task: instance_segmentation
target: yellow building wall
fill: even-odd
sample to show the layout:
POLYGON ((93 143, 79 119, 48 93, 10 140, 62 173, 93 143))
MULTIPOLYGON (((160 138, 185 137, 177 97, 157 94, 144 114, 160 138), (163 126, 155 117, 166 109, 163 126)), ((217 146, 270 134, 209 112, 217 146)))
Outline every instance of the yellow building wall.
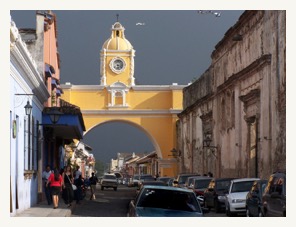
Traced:
POLYGON ((153 109, 157 109, 161 110, 166 109, 170 109, 172 106, 171 95, 171 91, 132 91, 127 94, 127 102, 131 107, 131 109, 142 109, 140 110, 148 109, 146 110, 153 109))
MULTIPOLYGON (((86 130, 85 134, 101 124, 109 122, 123 122, 136 127, 145 132, 147 136, 151 141, 154 146, 159 158, 164 159, 171 159, 171 151, 176 145, 176 125, 177 115, 169 112, 171 110, 182 110, 182 90, 173 90, 169 89, 164 91, 137 91, 130 89, 126 98, 129 108, 108 108, 108 104, 110 101, 110 95, 105 87, 103 90, 71 89, 63 88, 64 94, 62 95, 62 99, 80 107, 83 117, 86 130), (134 111, 143 111, 139 114, 118 114, 117 111, 125 111, 123 110, 134 111), (99 114, 93 114, 86 112, 91 110, 92 111, 98 111, 99 114), (166 112, 162 114, 157 114, 157 110, 166 112), (99 111, 106 111, 105 115, 99 111)), ((161 168, 162 175, 173 176, 176 171, 176 167, 174 163, 172 163, 170 168, 161 168)))
MULTIPOLYGON (((130 110, 166 110, 173 109, 182 110, 182 91, 145 91, 136 91, 130 90, 126 96, 126 101, 128 104, 130 110)), ((105 89, 98 91, 75 90, 71 90, 63 89, 64 93, 61 98, 73 104, 78 106, 82 109, 89 110, 97 110, 108 109, 108 105, 111 101, 110 93, 105 89)))

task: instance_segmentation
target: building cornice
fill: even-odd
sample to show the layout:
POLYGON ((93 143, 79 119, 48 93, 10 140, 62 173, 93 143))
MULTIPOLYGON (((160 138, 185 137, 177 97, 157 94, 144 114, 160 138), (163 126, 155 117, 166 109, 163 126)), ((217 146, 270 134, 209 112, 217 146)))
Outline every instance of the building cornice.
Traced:
POLYGON ((83 110, 81 111, 83 115, 126 115, 147 115, 151 116, 156 115, 167 115, 178 114, 182 112, 182 110, 180 109, 170 109, 168 110, 83 110))
POLYGON ((188 85, 134 85, 136 86, 132 86, 132 89, 136 91, 160 91, 177 90, 184 90, 182 89, 188 85))
POLYGON ((61 84, 60 87, 64 90, 68 89, 75 90, 102 90, 107 87, 103 85, 81 85, 65 84, 61 84))
MULTIPOLYGON (((182 89, 188 85, 134 85, 136 86, 131 86, 130 88, 136 91, 163 91, 180 90, 184 90, 182 89)), ((98 85, 78 85, 66 84, 62 84, 59 86, 63 89, 80 90, 104 90, 102 89, 107 88, 110 86, 98 85)))
POLYGON ((218 93, 225 90, 230 86, 234 84, 235 81, 240 80, 248 76, 253 73, 253 72, 258 71, 265 66, 271 64, 271 54, 266 54, 261 56, 257 59, 240 71, 239 72, 232 75, 222 84, 217 87, 217 93, 218 93))
POLYGON ((14 22, 11 20, 10 32, 11 36, 10 41, 10 61, 13 65, 18 73, 15 72, 11 66, 11 71, 13 72, 11 76, 18 81, 22 81, 17 78, 17 77, 21 76, 25 83, 33 92, 41 103, 45 102, 50 96, 50 95, 44 83, 42 76, 38 72, 36 63, 33 59, 32 56, 28 50, 26 44, 23 42, 14 22))

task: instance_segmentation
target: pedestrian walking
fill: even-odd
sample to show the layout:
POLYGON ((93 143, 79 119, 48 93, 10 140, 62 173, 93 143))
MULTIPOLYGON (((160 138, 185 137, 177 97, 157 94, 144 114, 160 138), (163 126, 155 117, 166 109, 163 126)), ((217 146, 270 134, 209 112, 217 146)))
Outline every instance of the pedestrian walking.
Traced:
POLYGON ((54 209, 58 208, 59 202, 59 195, 62 189, 63 181, 63 179, 59 172, 60 171, 56 168, 55 168, 53 173, 50 175, 46 184, 46 188, 47 186, 48 188, 50 183, 51 192, 52 196, 53 206, 54 209))
POLYGON ((80 166, 76 166, 76 170, 74 174, 74 180, 78 179, 80 175, 82 175, 81 171, 79 170, 80 168, 80 166))
POLYGON ((74 199, 74 192, 72 186, 73 182, 74 183, 72 170, 70 165, 69 164, 66 168, 66 169, 63 174, 64 185, 63 190, 62 196, 66 205, 69 207, 70 207, 72 202, 74 199))
POLYGON ((90 200, 96 199, 95 195, 96 189, 96 184, 98 183, 98 179, 94 173, 95 172, 92 172, 92 176, 89 178, 91 190, 91 193, 90 200))
POLYGON ((76 200, 76 204, 80 204, 80 200, 82 200, 82 188, 84 185, 84 183, 81 174, 78 179, 75 180, 75 184, 77 188, 74 192, 76 200))
POLYGON ((52 171, 49 165, 48 164, 42 174, 43 185, 43 189, 47 200, 48 205, 51 205, 52 203, 52 194, 51 196, 50 184, 48 187, 46 186, 48 179, 52 172, 52 171))

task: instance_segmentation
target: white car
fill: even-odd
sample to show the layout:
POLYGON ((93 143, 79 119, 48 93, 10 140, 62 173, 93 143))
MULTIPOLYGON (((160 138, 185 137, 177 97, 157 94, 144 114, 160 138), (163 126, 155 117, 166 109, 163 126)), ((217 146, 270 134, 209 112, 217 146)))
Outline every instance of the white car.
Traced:
POLYGON ((226 199, 225 203, 226 215, 228 216, 232 216, 236 215, 240 213, 245 213, 246 211, 246 196, 247 194, 250 190, 255 180, 261 180, 258 178, 241 178, 239 179, 235 179, 231 180, 228 194, 226 194, 226 199))
POLYGON ((105 174, 102 179, 101 182, 101 190, 104 190, 104 188, 113 188, 115 192, 116 191, 118 186, 118 180, 114 174, 105 174))

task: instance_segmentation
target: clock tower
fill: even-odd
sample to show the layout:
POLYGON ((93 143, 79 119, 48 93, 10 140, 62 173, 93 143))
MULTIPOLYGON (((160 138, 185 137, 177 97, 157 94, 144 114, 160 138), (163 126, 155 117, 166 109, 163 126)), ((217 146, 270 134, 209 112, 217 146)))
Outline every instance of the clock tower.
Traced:
POLYGON ((114 122, 122 122, 138 128, 150 139, 153 144, 155 152, 158 157, 150 168, 157 173, 160 171, 162 175, 175 176, 178 169, 178 162, 176 158, 171 158, 171 150, 177 145, 176 136, 176 123, 178 119, 178 114, 182 112, 183 104, 183 90, 186 85, 171 84, 173 85, 136 85, 134 75, 134 63, 135 51, 132 45, 125 37, 124 32, 124 28, 118 21, 113 24, 111 31, 111 37, 105 41, 100 52, 100 85, 66 85, 62 87, 64 93, 62 99, 81 108, 86 128, 86 134, 97 126, 105 123, 114 122))
POLYGON ((100 55, 100 65, 101 85, 108 87, 125 87, 125 89, 135 85, 134 70, 134 61, 135 51, 133 47, 129 41, 125 38, 124 31, 124 27, 118 22, 113 24, 111 31, 111 37, 105 41, 102 47, 100 55))

